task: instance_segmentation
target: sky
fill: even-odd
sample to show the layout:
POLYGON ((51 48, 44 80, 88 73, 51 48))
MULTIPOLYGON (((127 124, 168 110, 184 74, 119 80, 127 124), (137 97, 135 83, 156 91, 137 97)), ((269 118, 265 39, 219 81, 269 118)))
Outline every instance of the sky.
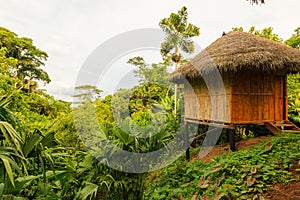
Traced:
MULTIPOLYGON (((221 36, 223 31, 228 32, 234 27, 243 27, 247 30, 253 25, 258 29, 273 27, 275 32, 283 39, 289 39, 296 28, 300 26, 300 0, 266 0, 266 4, 258 5, 251 5, 247 0, 150 0, 90 0, 86 1, 78 0, 45 0, 41 1, 35 0, 0 0, 0 25, 16 33, 21 37, 30 37, 37 47, 48 53, 49 57, 44 67, 53 82, 45 86, 48 93, 59 99, 71 101, 77 77, 84 64, 94 50, 113 37, 129 31, 145 28, 157 28, 160 20, 169 16, 171 12, 176 12, 183 6, 187 7, 189 15, 189 22, 200 27, 201 35, 193 40, 203 49, 221 36)), ((120 56, 112 62, 110 69, 111 73, 107 73, 105 81, 99 83, 99 88, 105 91, 105 94, 109 94, 121 87, 126 87, 137 83, 132 74, 133 67, 126 64, 127 56, 137 56, 131 52, 125 57, 120 56)), ((148 52, 133 52, 139 55, 143 55, 151 62, 159 61, 160 57, 158 51, 153 50, 148 52)))

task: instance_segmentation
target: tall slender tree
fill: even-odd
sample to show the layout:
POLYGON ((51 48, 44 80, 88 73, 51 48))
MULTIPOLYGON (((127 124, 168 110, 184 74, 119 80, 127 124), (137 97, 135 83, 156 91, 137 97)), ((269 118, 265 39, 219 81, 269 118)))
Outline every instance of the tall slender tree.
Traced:
MULTIPOLYGON (((165 18, 160 21, 159 25, 166 34, 165 41, 161 45, 161 55, 165 58, 171 55, 172 60, 175 64, 175 71, 179 67, 180 59, 181 61, 181 56, 179 51, 181 50, 186 53, 194 53, 194 44, 191 38, 200 35, 200 28, 188 22, 188 13, 186 7, 182 7, 177 14, 172 12, 169 18, 165 18)), ((175 97, 174 112, 176 116, 177 110, 176 106, 177 104, 177 85, 175 85, 175 97)))

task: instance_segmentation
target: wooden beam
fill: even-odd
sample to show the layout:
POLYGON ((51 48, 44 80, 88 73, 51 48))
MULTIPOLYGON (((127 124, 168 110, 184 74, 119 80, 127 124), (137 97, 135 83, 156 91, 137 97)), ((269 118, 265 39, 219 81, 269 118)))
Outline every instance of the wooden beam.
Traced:
POLYGON ((197 124, 205 125, 214 127, 225 128, 230 128, 229 121, 228 123, 222 122, 213 121, 207 120, 202 120, 187 118, 185 118, 185 122, 187 122, 197 124))
POLYGON ((284 77, 284 81, 283 88, 284 86, 283 90, 284 100, 283 111, 284 117, 283 115, 284 120, 288 120, 288 95, 287 90, 288 92, 287 83, 287 76, 284 77))
POLYGON ((215 128, 213 129, 208 131, 200 134, 201 135, 198 135, 191 139, 190 142, 194 142, 192 141, 197 140, 203 136, 212 132, 216 131, 216 130, 220 128, 215 128))
POLYGON ((272 123, 268 122, 266 122, 265 125, 266 128, 275 135, 277 135, 281 133, 282 133, 282 131, 272 123))

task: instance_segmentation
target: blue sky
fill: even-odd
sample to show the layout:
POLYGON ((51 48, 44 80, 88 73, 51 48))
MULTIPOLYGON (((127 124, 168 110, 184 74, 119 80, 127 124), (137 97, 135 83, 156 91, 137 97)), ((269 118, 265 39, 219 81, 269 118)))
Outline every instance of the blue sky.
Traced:
MULTIPOLYGON (((193 40, 199 45, 204 48, 221 36, 223 31, 229 32, 233 26, 241 26, 247 29, 254 24, 259 29, 266 27, 273 27, 275 33, 278 33, 281 38, 286 39, 290 37, 295 29, 300 26, 299 20, 300 16, 299 8, 300 4, 300 0, 266 0, 266 4, 260 5, 251 5, 247 0, 232 0, 228 1, 220 0, 150 0, 111 0, 107 1, 101 0, 91 0, 87 1, 77 0, 45 0, 41 1, 33 0, 0 0, 1 5, 0 10, 0 25, 9 29, 21 36, 32 38, 35 45, 48 53, 49 57, 45 67, 50 76, 53 81, 45 87, 49 93, 60 99, 70 100, 78 73, 84 62, 94 49, 112 37, 127 31, 143 28, 159 28, 158 24, 161 19, 169 16, 170 12, 177 12, 183 5, 188 8, 190 22, 200 27, 201 35, 193 40)), ((125 64, 122 58, 114 64, 118 66, 128 68, 121 73, 128 74, 133 68, 125 64)), ((115 88, 114 84, 109 87, 104 83, 103 87, 99 87, 109 93, 115 88)), ((106 77, 114 82, 114 78, 123 78, 119 76, 117 77, 106 77)), ((159 59, 158 52, 154 59, 159 59)))

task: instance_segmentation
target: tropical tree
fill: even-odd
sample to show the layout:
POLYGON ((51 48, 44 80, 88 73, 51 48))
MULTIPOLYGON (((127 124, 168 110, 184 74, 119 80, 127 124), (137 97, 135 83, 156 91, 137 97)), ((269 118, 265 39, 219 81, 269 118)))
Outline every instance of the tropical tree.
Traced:
POLYGON ((22 37, 18 37, 18 35, 11 31, 5 28, 0 27, 0 49, 5 48, 5 58, 11 58, 16 59, 16 63, 14 65, 10 65, 9 68, 10 76, 17 78, 20 80, 26 80, 29 82, 33 80, 42 81, 45 83, 49 83, 50 79, 48 75, 41 67, 44 66, 46 60, 48 56, 47 53, 39 49, 34 45, 32 40, 28 38, 22 37))
POLYGON ((76 94, 72 96, 80 101, 75 103, 79 103, 86 102, 91 102, 99 98, 100 98, 100 93, 104 92, 103 91, 99 89, 95 86, 89 85, 80 85, 75 87, 75 92, 76 94))
POLYGON ((10 75, 10 71, 9 71, 10 69, 15 67, 17 64, 17 59, 11 58, 13 57, 9 57, 5 56, 7 55, 7 48, 5 47, 1 47, 0 50, 0 74, 5 76, 9 76, 10 75))
POLYGON ((140 78, 140 82, 143 83, 147 82, 151 83, 155 83, 164 85, 168 85, 171 84, 167 81, 169 73, 167 67, 170 66, 170 62, 167 61, 169 60, 165 60, 164 62, 148 64, 142 57, 138 56, 132 58, 130 58, 127 63, 135 66, 138 67, 134 72, 135 76, 140 78))
MULTIPOLYGON (((248 32, 258 36, 266 38, 274 41, 280 42, 284 41, 280 38, 279 38, 278 34, 274 33, 273 34, 273 29, 272 27, 268 27, 261 30, 258 30, 254 27, 256 26, 252 26, 249 30, 248 32)), ((244 28, 242 27, 235 27, 231 29, 234 31, 244 31, 244 28)))
POLYGON ((249 33, 251 33, 262 37, 267 38, 274 41, 280 42, 284 41, 280 38, 279 38, 278 34, 274 33, 273 32, 273 28, 271 27, 265 28, 260 31, 255 29, 255 26, 252 26, 249 31, 249 33))
MULTIPOLYGON (((200 35, 200 29, 196 26, 188 22, 188 13, 186 7, 182 7, 177 14, 172 12, 169 18, 165 18, 160 21, 159 25, 166 34, 165 41, 161 45, 161 53, 164 58, 167 58, 171 53, 171 58, 175 65, 175 71, 178 67, 181 59, 180 50, 187 53, 194 53, 194 44, 191 38, 200 35)), ((175 101, 174 105, 176 106, 177 92, 177 85, 175 85, 175 101)), ((175 116, 177 113, 177 109, 175 106, 174 110, 175 116)))
POLYGON ((292 36, 292 37, 285 41, 285 44, 294 48, 296 48, 300 50, 300 27, 299 27, 293 32, 295 32, 292 36))

